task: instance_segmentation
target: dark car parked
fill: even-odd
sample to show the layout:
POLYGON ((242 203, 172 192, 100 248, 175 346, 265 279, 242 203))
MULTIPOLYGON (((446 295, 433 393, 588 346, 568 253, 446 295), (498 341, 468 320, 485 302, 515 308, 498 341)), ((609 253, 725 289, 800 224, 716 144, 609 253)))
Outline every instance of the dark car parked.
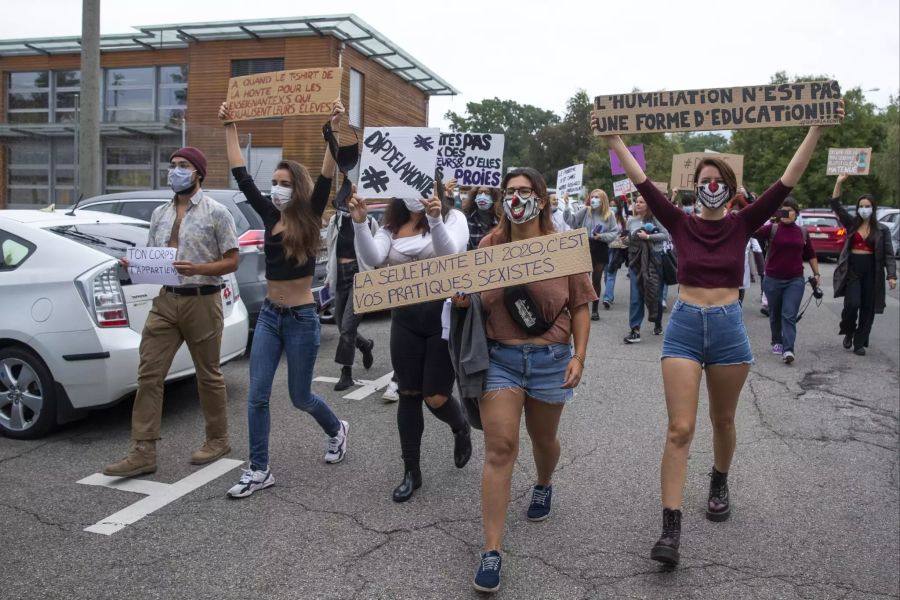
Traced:
MULTIPOLYGON (((264 226, 262 220, 239 190, 209 190, 203 189, 205 193, 228 208, 234 219, 239 239, 240 263, 236 276, 240 293, 249 315, 250 329, 254 327, 266 293, 264 242, 264 226)), ((154 209, 172 198, 171 190, 161 189, 108 194, 83 200, 78 204, 78 209, 91 210, 123 215, 149 221, 154 209)), ((315 301, 319 304, 319 293, 326 275, 326 264, 321 255, 317 261, 312 285, 315 301)))

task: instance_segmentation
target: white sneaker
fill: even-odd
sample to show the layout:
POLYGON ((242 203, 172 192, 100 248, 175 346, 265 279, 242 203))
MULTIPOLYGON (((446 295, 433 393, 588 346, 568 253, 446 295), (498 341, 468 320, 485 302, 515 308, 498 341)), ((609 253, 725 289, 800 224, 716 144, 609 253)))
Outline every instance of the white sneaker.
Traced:
POLYGON ((398 386, 396 382, 392 380, 389 383, 382 396, 382 399, 386 402, 394 402, 399 401, 398 386))
POLYGON ((266 488, 274 485, 275 481, 269 467, 264 471, 248 469, 243 470, 242 475, 238 483, 228 490, 227 494, 233 498, 243 498, 249 496, 258 490, 266 488))
POLYGON ((326 452, 324 456, 325 463, 333 464, 341 462, 344 458, 346 450, 347 440, 347 435, 349 428, 348 422, 344 421, 340 421, 341 427, 338 433, 335 437, 329 438, 326 452))
POLYGON ((783 362, 786 364, 791 364, 795 361, 795 356, 793 352, 789 351, 785 351, 783 354, 783 362))

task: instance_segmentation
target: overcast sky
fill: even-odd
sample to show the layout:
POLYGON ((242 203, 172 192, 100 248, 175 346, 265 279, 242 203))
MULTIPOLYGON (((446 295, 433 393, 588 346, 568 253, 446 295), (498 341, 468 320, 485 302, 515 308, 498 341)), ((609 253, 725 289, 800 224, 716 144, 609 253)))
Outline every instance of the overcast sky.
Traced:
MULTIPOLYGON (((445 111, 463 112, 467 102, 495 96, 537 106, 563 114, 566 100, 582 87, 591 96, 631 91, 634 86, 646 91, 763 84, 775 73, 831 75, 845 88, 862 86, 871 102, 884 107, 900 90, 900 2, 896 0, 713 0, 672 2, 667 0, 494 0, 455 0, 447 2, 384 0, 328 2, 199 0, 171 3, 101 0, 101 33, 106 34, 132 32, 131 26, 354 13, 459 90, 460 96, 431 100, 430 126, 442 126, 445 111)), ((30 0, 9 5, 0 24, 0 38, 11 39, 80 35, 81 0, 30 0)))

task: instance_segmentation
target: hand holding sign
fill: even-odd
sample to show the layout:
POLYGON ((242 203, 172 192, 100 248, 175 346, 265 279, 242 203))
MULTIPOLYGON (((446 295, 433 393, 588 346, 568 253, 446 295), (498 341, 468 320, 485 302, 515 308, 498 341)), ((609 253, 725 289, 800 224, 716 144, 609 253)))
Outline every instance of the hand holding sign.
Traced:
POLYGON ((345 108, 339 96, 334 100, 330 119, 333 131, 337 132, 339 129, 341 119, 345 112, 345 108))
POLYGON ((218 118, 223 121, 223 123, 227 125, 234 122, 232 111, 229 107, 227 102, 222 102, 219 109, 218 114, 218 118))
POLYGON ((432 218, 440 218, 442 215, 442 202, 439 197, 438 199, 437 184, 435 182, 433 194, 430 198, 421 200, 421 201, 425 208, 427 215, 432 218))
POLYGON ((348 204, 349 211, 352 219, 355 223, 365 223, 367 219, 367 207, 365 199, 357 194, 353 194, 351 198, 349 199, 348 204))

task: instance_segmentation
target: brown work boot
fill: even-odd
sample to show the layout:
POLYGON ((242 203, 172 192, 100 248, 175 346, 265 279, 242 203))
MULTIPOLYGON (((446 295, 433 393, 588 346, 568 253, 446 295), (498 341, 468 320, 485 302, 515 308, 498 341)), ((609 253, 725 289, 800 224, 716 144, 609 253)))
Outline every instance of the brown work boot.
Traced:
POLYGON ((102 472, 104 475, 116 477, 134 477, 139 475, 153 473, 157 470, 156 457, 156 444, 155 440, 135 440, 128 454, 122 460, 105 466, 102 472))
POLYGON ((200 465, 206 464, 214 461, 230 452, 231 449, 227 438, 215 438, 211 439, 207 439, 201 447, 193 453, 190 460, 191 464, 200 465))

